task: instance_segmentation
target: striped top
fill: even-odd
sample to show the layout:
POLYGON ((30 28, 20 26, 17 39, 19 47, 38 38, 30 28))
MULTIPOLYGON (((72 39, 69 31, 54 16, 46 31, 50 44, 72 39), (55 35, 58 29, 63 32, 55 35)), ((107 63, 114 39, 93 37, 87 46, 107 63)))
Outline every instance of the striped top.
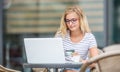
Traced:
MULTIPOLYGON (((70 34, 68 31, 65 37, 66 38, 62 38, 62 36, 58 34, 57 33, 56 37, 61 37, 63 41, 63 46, 66 53, 66 50, 74 50, 74 51, 79 53, 82 59, 85 59, 83 60, 87 59, 88 51, 90 48, 97 46, 96 40, 93 34, 91 33, 85 33, 84 37, 83 38, 80 42, 76 43, 73 43, 70 38, 70 34)), ((66 61, 67 60, 71 61, 71 58, 66 57, 66 61)))

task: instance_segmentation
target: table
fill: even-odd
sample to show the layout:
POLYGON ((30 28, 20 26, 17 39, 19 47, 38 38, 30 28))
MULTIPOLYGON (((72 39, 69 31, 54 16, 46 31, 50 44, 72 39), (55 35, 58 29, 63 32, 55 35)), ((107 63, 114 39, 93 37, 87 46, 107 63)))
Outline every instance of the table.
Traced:
POLYGON ((77 68, 81 67, 82 63, 81 62, 79 63, 59 63, 61 64, 57 63, 53 64, 52 63, 48 64, 31 64, 25 63, 23 64, 23 68, 53 68, 54 70, 54 72, 58 72, 58 69, 61 68, 72 68, 79 67, 77 68))

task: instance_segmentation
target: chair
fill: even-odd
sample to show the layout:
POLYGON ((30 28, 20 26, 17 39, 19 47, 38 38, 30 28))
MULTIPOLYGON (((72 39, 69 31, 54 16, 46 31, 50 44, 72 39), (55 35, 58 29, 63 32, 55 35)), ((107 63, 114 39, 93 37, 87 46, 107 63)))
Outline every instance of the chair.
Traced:
POLYGON ((115 45, 111 45, 103 48, 103 51, 106 52, 111 51, 120 50, 120 44, 113 44, 115 45))
POLYGON ((88 62, 82 65, 80 72, 85 72, 85 71, 89 65, 95 62, 96 62, 96 72, 120 72, 120 51, 113 51, 109 52, 103 53, 97 56, 92 58, 89 60, 88 61, 88 62))
POLYGON ((47 72, 49 71, 45 68, 32 68, 32 71, 35 72, 47 72))
POLYGON ((5 67, 1 65, 0 66, 0 72, 21 72, 21 71, 10 69, 5 67))

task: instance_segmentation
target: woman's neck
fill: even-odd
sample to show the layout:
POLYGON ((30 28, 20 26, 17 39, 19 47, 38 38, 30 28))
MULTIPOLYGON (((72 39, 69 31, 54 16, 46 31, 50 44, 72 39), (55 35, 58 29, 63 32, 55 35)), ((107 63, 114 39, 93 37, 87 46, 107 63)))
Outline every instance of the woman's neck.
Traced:
POLYGON ((70 37, 79 37, 83 35, 81 31, 71 31, 70 33, 70 37))
POLYGON ((82 40, 84 36, 81 31, 75 31, 70 33, 70 38, 73 43, 77 43, 81 41, 82 40))

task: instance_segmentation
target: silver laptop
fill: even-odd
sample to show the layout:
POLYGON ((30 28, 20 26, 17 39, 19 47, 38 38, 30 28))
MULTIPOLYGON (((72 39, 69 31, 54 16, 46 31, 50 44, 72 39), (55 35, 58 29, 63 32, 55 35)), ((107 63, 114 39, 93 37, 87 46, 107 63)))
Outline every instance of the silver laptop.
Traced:
POLYGON ((65 63, 66 62, 65 59, 64 51, 63 46, 62 39, 60 38, 24 38, 25 51, 26 53, 27 58, 27 62, 30 63, 37 64, 35 63, 39 64, 44 63, 42 64, 47 63, 65 63))

